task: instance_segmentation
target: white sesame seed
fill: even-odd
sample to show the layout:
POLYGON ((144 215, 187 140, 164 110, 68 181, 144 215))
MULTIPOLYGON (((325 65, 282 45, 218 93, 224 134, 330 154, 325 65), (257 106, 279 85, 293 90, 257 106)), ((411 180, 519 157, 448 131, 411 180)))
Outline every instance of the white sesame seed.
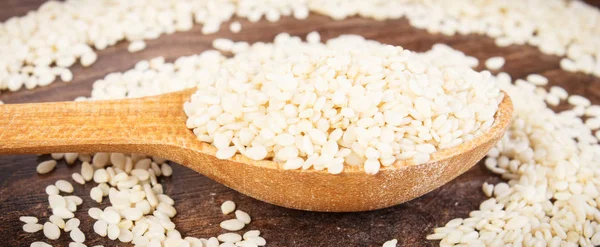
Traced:
POLYGON ((71 71, 67 69, 63 69, 65 70, 62 70, 59 76, 62 81, 65 82, 69 82, 73 80, 73 75, 71 71))
POLYGON ((505 59, 502 57, 490 57, 485 61, 485 65, 487 69, 492 70, 497 70, 501 69, 504 65, 505 63, 505 59))
POLYGON ((217 235, 217 239, 221 242, 225 242, 234 243, 242 240, 242 238, 239 234, 235 233, 225 233, 218 236, 217 235))
POLYGON ((121 210, 121 213, 125 219, 134 221, 140 219, 143 215, 143 214, 140 209, 134 208, 128 208, 121 210))
POLYGON ((121 153, 111 153, 110 157, 110 161, 113 165, 113 166, 117 168, 124 169, 125 165, 125 155, 121 153))
POLYGON ((247 240, 250 241, 254 242, 256 245, 261 246, 265 246, 266 244, 266 240, 263 238, 259 236, 251 236, 253 237, 248 237, 247 240))
POLYGON ((93 156, 92 163, 92 164, 94 168, 99 169, 104 167, 107 165, 110 158, 110 155, 107 153, 97 153, 93 156))
POLYGON ((65 221, 61 218, 55 215, 51 215, 49 218, 49 221, 54 224, 58 226, 58 227, 62 229, 65 228, 65 221))
POLYGON ((99 187, 95 187, 90 190, 90 195, 91 199, 99 203, 103 202, 102 201, 103 194, 102 191, 99 187))
POLYGON ((237 21, 235 21, 231 23, 229 27, 231 32, 235 33, 239 33, 240 32, 242 28, 241 24, 237 21))
POLYGON ((558 97, 559 99, 564 100, 568 98, 568 94, 566 90, 561 87, 557 86, 552 86, 550 89, 550 94, 552 94, 558 97))
POLYGON ((107 229, 108 225, 106 221, 102 220, 99 220, 94 223, 93 228, 94 232, 99 235, 103 237, 106 237, 107 235, 107 229))
POLYGON ((88 215, 92 218, 98 220, 99 220, 103 211, 102 210, 98 208, 93 207, 88 210, 88 215))
POLYGON ((71 176, 74 181, 79 184, 84 185, 85 183, 85 179, 83 178, 81 174, 77 173, 73 173, 72 176, 71 176))
POLYGON ((319 33, 314 31, 312 32, 311 32, 307 35, 306 39, 308 43, 319 43, 321 38, 319 33))
POLYGON ((591 105, 591 102, 586 98, 582 96, 578 95, 570 95, 568 99, 568 103, 575 106, 582 106, 586 107, 591 105))
POLYGON ((160 211, 170 217, 174 217, 176 214, 176 209, 172 206, 168 204, 161 202, 160 202, 157 207, 157 210, 160 211))
MULTIPOLYGON (((259 246, 255 243, 251 241, 246 240, 242 240, 244 241, 237 242, 233 245, 235 246, 248 247, 257 247, 259 246)), ((229 244, 231 243, 226 243, 229 244)))
POLYGON ((231 147, 227 147, 218 149, 215 156, 220 159, 228 159, 233 157, 237 152, 237 148, 234 146, 229 146, 231 147))
POLYGON ((49 160, 39 163, 39 164, 36 169, 38 174, 46 174, 52 171, 55 167, 57 163, 55 160, 49 160))
MULTIPOLYGON (((245 226, 244 222, 238 219, 232 219, 223 221, 220 223, 220 227, 226 230, 231 231, 237 231, 243 229, 245 226)), ((236 241, 231 241, 234 242, 236 241)))
POLYGON ((64 153, 52 153, 51 156, 54 160, 59 160, 63 158, 64 157, 64 153))
POLYGON ((85 181, 90 181, 93 179, 94 173, 94 168, 87 162, 83 162, 81 166, 81 174, 85 181))
POLYGON ((379 161, 378 161, 374 159, 370 159, 364 162, 364 167, 365 173, 370 174, 375 174, 379 171, 380 165, 379 161))
POLYGON ((30 246, 31 247, 51 247, 53 246, 44 242, 38 241, 35 242, 32 242, 30 246))
POLYGON ((49 239, 54 240, 58 239, 60 236, 60 231, 59 227, 50 222, 46 222, 43 226, 43 232, 45 236, 49 239))
POLYGON ((146 48, 146 43, 142 40, 138 40, 130 43, 128 47, 128 50, 130 53, 134 53, 142 50, 146 48))
POLYGON ((27 232, 28 233, 34 233, 39 231, 43 229, 43 225, 35 223, 28 223, 24 225, 23 226, 23 231, 27 232))
POLYGON ((78 228, 80 224, 80 220, 76 218, 71 218, 73 219, 69 219, 65 224, 64 230, 65 232, 69 232, 73 229, 78 228))
POLYGON ((283 169, 290 170, 298 169, 302 167, 305 161, 301 158, 293 158, 286 161, 283 166, 283 169))
POLYGON ((532 84, 540 86, 547 85, 548 83, 548 79, 545 77, 541 75, 537 74, 531 74, 527 76, 527 81, 531 82, 532 84))
POLYGON ((251 230, 247 231, 247 232, 243 234, 243 239, 247 239, 251 237, 256 237, 260 236, 260 231, 258 230, 251 230))
POLYGON ((556 95, 552 94, 548 94, 547 96, 546 94, 545 100, 548 104, 552 106, 556 106, 560 104, 560 100, 556 95))
POLYGON ((398 242, 396 239, 392 239, 392 240, 387 241, 381 246, 384 247, 396 247, 398 242))
POLYGON ((212 44, 214 48, 223 51, 230 51, 233 49, 234 43, 233 41, 229 39, 219 38, 217 39, 215 39, 212 44))
POLYGON ((132 241, 134 236, 133 237, 133 233, 130 230, 122 228, 120 230, 120 234, 118 237, 119 241, 124 242, 122 243, 127 243, 132 241))
POLYGON ((104 183, 108 182, 110 177, 109 176, 108 172, 104 169, 99 169, 95 171, 93 177, 94 182, 99 183, 104 183))
POLYGON ((444 238, 447 234, 445 233, 436 233, 428 235, 427 235, 426 239, 429 240, 440 240, 444 238))
POLYGON ((87 154, 80 154, 79 153, 78 158, 81 162, 88 162, 88 163, 92 161, 92 159, 91 155, 87 154))
POLYGON ((74 189, 72 185, 72 184, 65 180, 58 180, 57 182, 56 180, 55 186, 61 191, 67 193, 71 193, 75 190, 74 189))
POLYGON ((83 243, 85 240, 85 236, 83 232, 78 228, 75 228, 71 230, 70 234, 70 238, 75 242, 79 243, 83 243))
POLYGON ((65 198, 57 194, 51 194, 53 195, 49 195, 48 199, 50 207, 54 209, 54 208, 58 208, 63 207, 63 208, 67 206, 67 203, 65 198))
POLYGON ((251 147, 246 149, 245 156, 246 156, 251 159, 256 160, 261 160, 265 158, 267 154, 267 150, 262 146, 253 146, 251 147))
POLYGON ((235 213, 237 219, 245 224, 250 224, 251 220, 251 218, 249 214, 245 212, 240 210, 236 210, 235 213))
POLYGON ((54 185, 50 185, 46 187, 45 190, 48 195, 58 195, 59 193, 59 189, 54 185))
POLYGON ((113 240, 117 239, 120 234, 120 230, 118 226, 115 224, 109 224, 108 227, 107 231, 107 235, 109 239, 113 240))
POLYGON ((80 59, 81 59, 80 62, 83 67, 87 67, 94 63, 97 59, 97 57, 96 53, 92 52, 87 52, 83 54, 80 59))
POLYGON ((36 217, 30 216, 23 216, 19 217, 19 220, 25 223, 32 224, 34 224, 38 222, 38 219, 36 217))
POLYGON ((103 219, 109 224, 117 224, 121 221, 121 217, 118 212, 106 210, 101 214, 102 219, 103 219))
POLYGON ((69 219, 74 217, 74 216, 73 212, 68 209, 69 208, 63 207, 56 207, 58 208, 53 208, 52 211, 53 214, 58 216, 64 219, 69 219))
POLYGON ((143 159, 139 160, 136 163, 135 161, 134 170, 137 169, 142 170, 146 170, 151 167, 150 166, 152 162, 152 160, 148 158, 143 159))
POLYGON ((570 72, 576 72, 578 69, 576 64, 573 60, 566 58, 562 58, 560 62, 560 67, 564 70, 570 72))
POLYGON ((493 193, 494 187, 494 185, 493 184, 489 184, 486 182, 485 182, 482 187, 482 189, 484 193, 487 197, 491 197, 493 193))
POLYGON ((169 165, 165 163, 161 165, 161 171, 162 175, 167 177, 172 175, 173 171, 170 165, 169 165))
POLYGON ((221 206, 221 210, 224 215, 226 215, 230 213, 235 211, 236 206, 234 202, 232 201, 224 201, 221 206))

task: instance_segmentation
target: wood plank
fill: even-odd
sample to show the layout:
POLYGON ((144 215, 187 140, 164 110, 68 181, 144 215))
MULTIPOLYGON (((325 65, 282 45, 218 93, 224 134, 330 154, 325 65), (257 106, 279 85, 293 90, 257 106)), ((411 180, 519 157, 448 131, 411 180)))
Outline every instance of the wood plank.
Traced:
MULTIPOLYGON (((456 217, 467 217, 469 212, 476 209, 485 198, 480 188, 483 182, 497 183, 501 181, 480 164, 450 183, 422 197, 401 205, 377 211, 357 213, 317 213, 292 210, 273 206, 242 195, 210 180, 184 167, 174 165, 174 177, 162 180, 165 190, 176 202, 177 216, 173 219, 182 235, 199 237, 214 236, 223 232, 218 225, 225 217, 220 214, 219 204, 226 200, 233 200, 254 218, 249 229, 260 229, 270 246, 379 246, 388 239, 397 238, 400 246, 436 246, 436 242, 424 240, 433 229, 456 217)), ((122 42, 115 46, 99 52, 99 60, 88 69, 77 65, 73 67, 74 81, 70 83, 57 82, 47 87, 13 93, 1 92, 0 99, 7 103, 39 102, 73 100, 76 96, 89 96, 93 82, 104 77, 107 73, 127 70, 140 60, 162 55, 171 61, 180 56, 196 54, 208 49, 213 39, 223 37, 251 42, 272 40, 275 35, 282 32, 304 36, 310 31, 319 30, 324 40, 343 34, 360 34, 367 38, 419 51, 427 50, 435 43, 442 42, 482 60, 495 55, 505 56, 507 62, 503 70, 520 79, 530 73, 538 73, 548 77, 551 85, 561 85, 571 93, 584 95, 600 105, 600 79, 578 73, 567 73, 558 67, 559 58, 542 54, 534 47, 524 46, 496 47, 490 38, 474 35, 449 37, 431 34, 410 27, 405 19, 379 22, 360 18, 352 18, 341 21, 333 21, 326 17, 313 15, 303 22, 286 17, 276 24, 263 21, 256 23, 240 20, 244 29, 239 33, 233 34, 226 28, 213 35, 202 35, 198 25, 188 32, 162 36, 158 39, 149 41, 146 50, 133 54, 127 52, 127 44, 122 42)), ((70 174, 79 170, 79 165, 68 166, 61 162, 53 173, 46 175, 36 175, 35 168, 38 162, 49 159, 47 155, 39 157, 30 156, 0 156, 0 222, 0 242, 5 246, 28 246, 32 241, 45 240, 42 233, 29 234, 22 231, 19 216, 26 215, 38 216, 44 222, 49 215, 47 199, 44 188, 58 179, 70 180, 70 174)), ((89 198, 89 191, 93 186, 89 184, 85 186, 76 186, 75 193, 85 200, 76 215, 82 222, 81 228, 86 234, 88 246, 98 244, 113 246, 121 244, 98 236, 91 231, 93 221, 87 214, 88 208, 99 206, 89 198)), ((14 15, 22 15, 40 5, 40 0, 8 0, 0 2, 0 20, 5 20, 14 15)), ((67 246, 69 241, 68 234, 64 233, 58 241, 46 241, 56 246, 67 246)), ((593 1, 593 5, 600 6, 600 1, 593 1)))

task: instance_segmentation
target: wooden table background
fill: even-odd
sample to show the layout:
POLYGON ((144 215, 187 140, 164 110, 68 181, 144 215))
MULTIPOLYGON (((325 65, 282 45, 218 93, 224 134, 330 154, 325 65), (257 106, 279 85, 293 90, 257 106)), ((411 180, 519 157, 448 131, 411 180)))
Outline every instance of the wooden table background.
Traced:
MULTIPOLYGON (((219 205, 226 200, 234 200, 239 208, 249 212, 254 221, 245 229, 259 229, 269 246, 379 246, 388 239, 397 238, 400 246, 436 246, 437 242, 425 240, 425 236, 433 231, 434 227, 439 226, 456 217, 468 217, 469 212, 476 209, 485 198, 480 188, 483 182, 498 183, 501 179, 487 171, 481 163, 448 184, 422 197, 401 205, 376 211, 357 213, 323 213, 305 212, 278 207, 247 197, 217 183, 185 167, 174 165, 174 175, 162 181, 165 190, 176 202, 177 216, 173 219, 182 235, 198 237, 215 236, 224 232, 218 225, 225 218, 220 212, 219 205)), ((304 36, 311 31, 319 31, 325 40, 343 34, 359 34, 367 38, 417 51, 426 51, 435 43, 442 42, 480 59, 480 65, 487 58, 493 56, 504 56, 507 62, 503 69, 516 79, 535 72, 550 78, 550 84, 563 86, 572 94, 580 94, 588 97, 596 104, 600 104, 600 79, 578 73, 568 73, 559 68, 559 57, 541 54, 535 47, 525 46, 496 47, 490 38, 474 35, 449 37, 431 34, 411 27, 405 19, 380 22, 358 18, 337 21, 321 16, 313 15, 306 20, 299 21, 291 18, 284 18, 276 23, 265 22, 251 23, 241 19, 243 30, 237 34, 232 34, 225 24, 220 32, 210 35, 201 35, 200 26, 195 26, 192 31, 161 36, 158 40, 147 41, 148 46, 144 51, 132 54, 126 51, 127 44, 122 42, 115 46, 99 52, 99 59, 93 66, 86 68, 76 65, 72 68, 76 79, 70 83, 57 82, 47 87, 13 93, 1 92, 0 99, 7 103, 69 101, 78 96, 89 96, 93 82, 104 77, 107 73, 127 70, 140 60, 164 55, 169 62, 180 56, 196 54, 209 49, 214 38, 223 37, 251 42, 272 40, 278 33, 287 32, 293 35, 304 36)), ((22 155, 18 156, 0 156, 0 238, 1 246, 29 246, 30 242, 42 240, 57 246, 67 246, 70 239, 64 232, 58 241, 46 240, 41 231, 33 234, 22 232, 22 223, 17 219, 23 215, 37 216, 43 224, 49 215, 47 196, 43 188, 59 179, 71 180, 70 174, 80 169, 78 165, 68 167, 61 161, 53 173, 45 175, 36 175, 35 166, 41 161, 48 160, 49 156, 22 155)), ((86 245, 125 246, 121 243, 97 236, 92 230, 93 221, 87 214, 87 209, 99 205, 88 197, 93 183, 75 186, 75 194, 83 198, 84 202, 78 209, 76 215, 82 222, 81 228, 86 234, 86 245)), ((0 4, 0 22, 13 16, 21 16, 41 5, 42 0, 2 0, 0 4)), ((600 1, 588 1, 596 6, 600 6, 600 1)))

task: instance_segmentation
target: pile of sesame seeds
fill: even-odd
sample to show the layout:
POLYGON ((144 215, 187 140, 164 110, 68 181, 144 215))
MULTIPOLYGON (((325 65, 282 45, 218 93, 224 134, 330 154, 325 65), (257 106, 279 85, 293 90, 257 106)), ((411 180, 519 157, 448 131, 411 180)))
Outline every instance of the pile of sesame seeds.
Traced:
MULTIPOLYGON (((235 211, 235 218, 225 220, 220 223, 221 228, 227 232, 215 237, 206 238, 184 237, 175 228, 175 224, 170 220, 178 213, 174 206, 175 201, 165 194, 159 181, 160 177, 172 176, 173 169, 161 158, 135 154, 110 153, 82 154, 52 154, 53 160, 45 161, 39 164, 37 170, 40 174, 50 173, 56 165, 56 160, 65 159, 67 164, 72 164, 78 158, 81 162, 81 173, 73 173, 72 179, 77 183, 82 185, 91 182, 98 184, 90 190, 90 198, 99 205, 103 200, 108 199, 111 205, 104 208, 92 207, 88 210, 88 216, 95 220, 92 231, 102 237, 121 242, 142 246, 156 247, 165 246, 191 246, 222 247, 231 246, 254 247, 266 245, 266 240, 260 236, 260 230, 246 230, 243 235, 237 234, 251 223, 251 215, 241 210, 236 210, 236 205, 231 201, 225 201, 221 206, 223 214, 227 215, 235 211)), ((85 247, 86 236, 80 229, 80 221, 74 214, 83 202, 82 198, 74 195, 60 195, 74 193, 74 186, 66 180, 59 180, 54 184, 46 186, 51 214, 47 222, 40 224, 37 218, 32 216, 20 216, 25 232, 32 233, 43 231, 45 237, 50 241, 59 239, 62 232, 68 233, 71 240, 69 247, 85 247)), ((52 246, 43 241, 36 241, 30 246, 52 246)))
MULTIPOLYGON (((495 77, 501 89, 508 93, 514 103, 514 118, 504 138, 489 152, 484 165, 490 170, 508 181, 493 185, 486 183, 482 186, 483 193, 490 198, 482 203, 479 210, 472 211, 466 219, 459 218, 452 220, 442 227, 436 228, 433 234, 426 237, 431 240, 441 240, 440 246, 600 246, 600 147, 598 143, 600 139, 599 106, 592 105, 588 99, 578 95, 569 95, 563 88, 553 86, 546 90, 548 79, 538 74, 532 74, 523 79, 512 80, 508 74, 501 72, 495 77), (569 104, 573 108, 560 112, 555 112, 550 108, 561 103, 569 104)), ((467 63, 467 61, 458 59, 457 63, 467 63)))
MULTIPOLYGON (((70 0, 64 2, 48 1, 39 8, 22 17, 14 17, 0 24, 0 55, 4 58, 0 64, 0 90, 18 91, 22 88, 32 89, 38 86, 46 86, 58 79, 67 82, 74 78, 69 68, 78 61, 83 66, 91 66, 98 58, 94 50, 102 50, 123 40, 131 42, 127 48, 131 53, 143 50, 146 46, 145 40, 155 39, 164 34, 190 30, 195 23, 202 24, 202 34, 216 33, 223 23, 235 17, 244 18, 253 23, 263 18, 274 23, 284 16, 291 16, 297 19, 306 19, 311 11, 337 19, 343 19, 355 15, 379 20, 407 18, 412 26, 434 33, 447 35, 464 34, 480 34, 496 38, 496 45, 527 44, 536 46, 544 53, 566 57, 560 63, 564 70, 600 76, 600 11, 580 1, 548 0, 522 1, 518 0, 502 1, 481 1, 471 0, 449 1, 341 1, 317 0, 287 1, 247 0, 242 1, 220 0, 201 1, 183 0, 172 3, 159 0, 144 1, 70 0)), ((239 21, 233 21, 228 28, 234 33, 240 32, 242 27, 239 21)))
MULTIPOLYGON (((503 96, 488 72, 477 72, 466 66, 449 66, 439 62, 448 58, 429 56, 367 40, 359 36, 345 35, 320 44, 318 33, 310 33, 305 42, 285 34, 278 35, 272 44, 256 44, 241 52, 233 51, 234 56, 223 63, 214 83, 202 86, 183 107, 188 116, 187 127, 193 130, 199 140, 217 147, 216 158, 228 159, 239 153, 253 160, 269 159, 282 164, 283 169, 307 169, 326 170, 334 175, 342 172, 346 166, 358 167, 369 174, 376 174, 381 167, 389 166, 398 161, 408 164, 421 164, 430 160, 430 155, 439 150, 453 147, 470 140, 485 132, 494 123, 494 115, 503 96)), ((215 47, 222 48, 236 46, 234 41, 216 40, 215 47)))

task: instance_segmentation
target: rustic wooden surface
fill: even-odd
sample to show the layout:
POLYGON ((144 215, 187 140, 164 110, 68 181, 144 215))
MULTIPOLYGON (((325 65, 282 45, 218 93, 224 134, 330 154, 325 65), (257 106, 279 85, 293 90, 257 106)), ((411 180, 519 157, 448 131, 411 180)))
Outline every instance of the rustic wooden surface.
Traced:
MULTIPOLYGON (((260 230, 270 246, 379 246, 388 239, 397 238, 400 246, 436 246, 436 242, 423 240, 425 236, 438 226, 456 217, 467 217, 469 212, 478 208, 479 203, 486 199, 480 188, 483 182, 496 183, 502 181, 479 164, 465 174, 440 188, 422 197, 401 205, 381 210, 359 213, 313 213, 287 209, 267 204, 242 195, 182 166, 174 165, 174 176, 162 180, 166 193, 175 199, 178 215, 173 219, 182 235, 199 237, 214 236, 223 232, 218 225, 225 217, 220 214, 219 204, 226 200, 233 200, 254 218, 249 228, 260 230)), ((319 31, 325 39, 349 33, 419 51, 427 50, 435 43, 442 42, 480 59, 500 55, 506 57, 507 63, 503 69, 515 78, 521 78, 531 73, 539 73, 550 78, 550 84, 564 86, 570 93, 585 95, 596 104, 600 104, 600 79, 578 73, 567 73, 558 67, 559 58, 542 54, 535 48, 527 46, 496 47, 490 38, 475 35, 450 37, 430 34, 410 27, 405 19, 381 22, 356 18, 335 22, 323 16, 312 16, 307 20, 299 21, 287 17, 276 23, 261 22, 252 24, 242 19, 243 31, 235 35, 226 29, 212 35, 202 35, 197 26, 191 31, 162 36, 158 40, 149 41, 146 50, 133 54, 128 53, 124 42, 100 52, 98 61, 92 66, 85 69, 77 65, 73 69, 75 80, 70 83, 57 82, 47 87, 13 93, 0 93, 0 99, 6 103, 42 102, 72 100, 78 96, 88 96, 93 82, 110 72, 127 70, 137 61, 161 55, 171 61, 180 56, 195 54, 210 48, 211 41, 219 36, 252 42, 257 41, 270 41, 277 33, 284 32, 303 36, 314 30, 319 31)), ((59 179, 70 180, 70 173, 80 170, 78 165, 68 167, 61 161, 53 173, 45 175, 37 175, 34 168, 39 162, 50 158, 46 156, 23 155, 19 156, 0 156, 0 243, 4 246, 28 246, 32 241, 45 240, 41 232, 31 234, 23 232, 18 217, 24 215, 38 216, 44 223, 49 215, 44 187, 59 179)), ((92 220, 87 214, 87 209, 98 205, 88 197, 92 184, 75 186, 75 193, 85 199, 75 215, 82 221, 81 229, 86 233, 87 245, 121 246, 121 243, 99 237, 91 231, 92 220)), ((22 15, 40 5, 41 0, 0 0, 0 22, 16 15, 22 15)), ((63 233, 59 241, 46 241, 56 246, 67 246, 69 241, 68 234, 63 233)), ((599 7, 600 1, 588 1, 599 7)))

